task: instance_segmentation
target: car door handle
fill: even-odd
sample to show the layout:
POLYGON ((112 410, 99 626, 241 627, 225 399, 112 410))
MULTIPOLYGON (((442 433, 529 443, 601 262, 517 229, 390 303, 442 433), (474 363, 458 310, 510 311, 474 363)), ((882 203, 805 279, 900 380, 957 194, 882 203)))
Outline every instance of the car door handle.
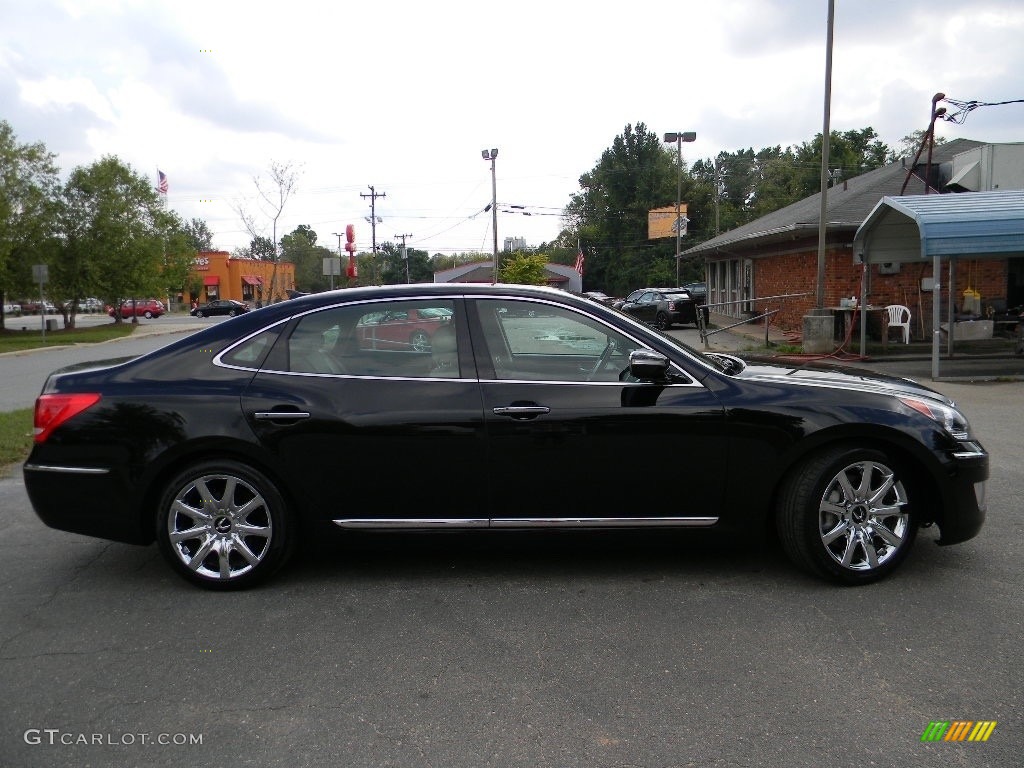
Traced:
POLYGON ((289 420, 298 420, 310 418, 311 414, 307 412, 279 411, 266 411, 262 412, 255 412, 253 415, 256 420, 270 420, 274 421, 289 420))
POLYGON ((515 419, 527 419, 550 413, 550 408, 543 406, 535 406, 511 406, 497 407, 493 408, 493 414, 500 416, 508 416, 515 419))

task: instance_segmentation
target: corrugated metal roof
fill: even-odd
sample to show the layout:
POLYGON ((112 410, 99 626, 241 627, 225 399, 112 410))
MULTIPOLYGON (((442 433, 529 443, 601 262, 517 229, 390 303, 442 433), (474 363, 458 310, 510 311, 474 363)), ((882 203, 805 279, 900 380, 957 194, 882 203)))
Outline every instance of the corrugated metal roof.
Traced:
MULTIPOLYGON (((870 241, 870 235, 894 210, 916 222, 920 237, 920 258, 929 259, 935 256, 976 258, 985 256, 1004 257, 1014 254, 1024 254, 1024 190, 978 192, 891 197, 883 197, 858 229, 854 241, 856 251, 858 246, 870 241)), ((875 260, 866 252, 869 261, 875 260)))

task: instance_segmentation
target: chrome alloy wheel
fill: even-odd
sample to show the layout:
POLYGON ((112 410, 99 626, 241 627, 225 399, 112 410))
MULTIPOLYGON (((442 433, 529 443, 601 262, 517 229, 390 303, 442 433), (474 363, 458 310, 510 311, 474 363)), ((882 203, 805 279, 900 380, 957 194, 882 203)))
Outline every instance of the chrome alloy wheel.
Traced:
POLYGON ((252 571, 268 554, 274 533, 272 519, 267 501, 252 485, 238 477, 227 474, 206 474, 186 484, 176 495, 167 516, 167 532, 171 550, 184 566, 199 576, 224 581, 235 579, 252 571))
POLYGON ((845 569, 865 572, 874 570, 895 556, 908 540, 910 516, 903 508, 909 502, 903 484, 896 479, 893 470, 883 464, 872 461, 860 461, 847 466, 837 473, 827 486, 819 504, 818 527, 821 542, 833 560, 845 569))

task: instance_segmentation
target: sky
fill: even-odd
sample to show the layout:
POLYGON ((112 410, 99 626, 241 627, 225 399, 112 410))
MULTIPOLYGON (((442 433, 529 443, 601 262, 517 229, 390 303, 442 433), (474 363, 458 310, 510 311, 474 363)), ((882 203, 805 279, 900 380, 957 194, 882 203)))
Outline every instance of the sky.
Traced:
MULTIPOLYGON (((523 238, 530 247, 554 240, 563 228, 561 212, 579 190, 579 177, 593 169, 628 124, 655 132, 694 131, 697 140, 682 146, 684 163, 742 149, 799 145, 823 131, 829 0, 655 0, 634 4, 556 0, 485 3, 456 0, 377 0, 373 2, 218 0, 0 0, 0 118, 12 125, 18 143, 42 142, 55 157, 62 176, 111 154, 156 182, 157 168, 168 176, 167 204, 185 220, 203 219, 213 233, 214 248, 231 251, 251 242, 238 211, 245 212, 269 238, 274 210, 260 196, 274 164, 292 169, 296 185, 277 222, 277 238, 305 224, 317 233, 317 243, 336 250, 347 225, 354 224, 358 249, 401 240, 430 254, 492 250, 492 173, 480 151, 498 148, 495 170, 499 248, 507 237, 523 238)), ((894 149, 908 133, 928 127, 933 94, 994 104, 973 110, 961 124, 939 121, 937 136, 995 142, 1024 141, 1024 102, 1024 87, 1024 4, 1019 0, 834 0, 830 124, 834 132, 872 128, 894 149)))

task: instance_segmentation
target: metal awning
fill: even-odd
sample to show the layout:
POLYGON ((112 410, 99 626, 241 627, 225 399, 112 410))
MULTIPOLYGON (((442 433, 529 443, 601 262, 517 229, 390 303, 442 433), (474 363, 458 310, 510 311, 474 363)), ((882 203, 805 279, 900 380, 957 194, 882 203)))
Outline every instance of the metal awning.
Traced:
MULTIPOLYGON (((1007 258, 1024 255, 1024 190, 939 194, 882 198, 855 233, 853 247, 855 256, 867 265, 880 263, 933 262, 933 312, 932 379, 939 378, 940 321, 941 315, 941 259, 950 259, 950 283, 953 275, 952 264, 957 259, 1007 258)), ((866 326, 862 315, 861 350, 863 355, 866 326)), ((867 297, 867 269, 865 271, 863 296, 867 297)), ((954 287, 949 285, 950 313, 954 287)))
POLYGON ((262 278, 258 276, 246 275, 241 277, 244 284, 254 286, 258 286, 263 284, 262 278))

